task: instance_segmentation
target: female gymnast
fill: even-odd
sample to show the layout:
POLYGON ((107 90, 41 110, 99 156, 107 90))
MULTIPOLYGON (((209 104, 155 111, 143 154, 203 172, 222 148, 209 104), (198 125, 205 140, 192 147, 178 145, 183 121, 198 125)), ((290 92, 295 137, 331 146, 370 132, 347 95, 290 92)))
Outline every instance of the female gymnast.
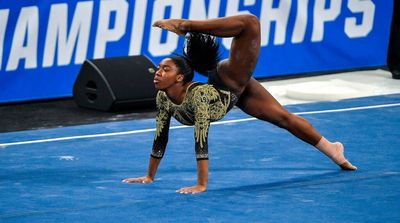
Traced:
POLYGON ((206 190, 208 181, 208 131, 210 123, 220 119, 235 105, 249 115, 268 122, 285 129, 300 139, 308 143, 321 151, 344 170, 357 170, 344 156, 344 146, 339 142, 330 142, 325 138, 303 118, 290 113, 278 103, 268 91, 257 81, 251 76, 257 63, 260 49, 260 25, 257 17, 252 15, 238 15, 229 17, 206 20, 200 20, 170 19, 157 21, 152 25, 186 37, 185 45, 182 56, 170 57, 162 60, 155 75, 154 81, 155 87, 159 90, 156 98, 158 111, 156 118, 157 128, 150 158, 148 171, 145 177, 123 179, 125 183, 153 183, 156 172, 167 145, 169 126, 171 116, 183 124, 188 125, 194 125, 195 148, 197 163, 197 185, 178 189, 178 193, 198 193, 206 190), (229 58, 219 62, 218 45, 214 36, 221 37, 233 37, 229 58), (208 76, 208 84, 192 82, 194 70, 208 76))

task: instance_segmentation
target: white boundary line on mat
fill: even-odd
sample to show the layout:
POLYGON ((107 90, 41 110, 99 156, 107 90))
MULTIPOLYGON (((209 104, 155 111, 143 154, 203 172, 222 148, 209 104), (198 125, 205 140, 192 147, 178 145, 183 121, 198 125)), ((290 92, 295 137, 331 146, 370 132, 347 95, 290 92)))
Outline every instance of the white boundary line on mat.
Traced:
MULTIPOLYGON (((52 138, 36 140, 25 141, 4 143, 0 143, 0 150, 10 146, 22 145, 31 144, 35 144, 48 142, 63 141, 79 139, 93 138, 113 136, 135 134, 144 133, 148 132, 152 132, 156 130, 155 128, 145 129, 128 131, 108 133, 84 135, 65 137, 52 138)), ((394 103, 392 104, 387 104, 368 106, 364 106, 348 108, 338 109, 323 110, 315 111, 303 112, 299 112, 293 113, 297 115, 320 114, 327 113, 344 112, 351 111, 372 109, 390 107, 400 106, 400 103, 394 103)), ((211 125, 219 125, 257 120, 256 118, 245 118, 243 119, 229 120, 223 121, 219 121, 211 123, 211 125)), ((169 128, 171 129, 189 128, 193 126, 191 126, 177 125, 179 126, 173 126, 169 128)))

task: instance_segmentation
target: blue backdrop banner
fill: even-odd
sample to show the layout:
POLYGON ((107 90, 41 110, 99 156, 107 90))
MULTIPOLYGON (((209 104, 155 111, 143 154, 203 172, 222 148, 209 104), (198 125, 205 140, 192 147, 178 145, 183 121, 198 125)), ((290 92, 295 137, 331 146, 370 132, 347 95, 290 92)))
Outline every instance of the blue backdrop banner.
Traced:
MULTIPOLYGON (((157 63, 173 52, 181 53, 183 40, 173 33, 150 27, 154 21, 165 18, 178 18, 201 19, 214 18, 245 13, 252 13, 260 18, 262 33, 260 60, 254 73, 257 78, 381 66, 385 64, 393 2, 378 0, 158 0, 94 0, 78 1, 56 0, 26 0, 22 1, 0 1, 0 103, 67 97, 72 96, 72 87, 81 66, 85 59, 103 58, 144 54, 157 63)), ((222 56, 227 58, 231 39, 221 39, 222 56)), ((205 79, 196 75, 196 81, 205 79)))

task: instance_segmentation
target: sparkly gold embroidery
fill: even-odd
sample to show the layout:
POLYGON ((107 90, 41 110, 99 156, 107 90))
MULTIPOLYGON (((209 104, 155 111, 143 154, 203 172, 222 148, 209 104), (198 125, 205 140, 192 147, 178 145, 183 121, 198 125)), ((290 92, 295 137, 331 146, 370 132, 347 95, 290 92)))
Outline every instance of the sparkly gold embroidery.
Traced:
POLYGON ((208 158, 208 147, 207 139, 210 122, 219 120, 224 117, 231 103, 231 94, 229 91, 219 90, 215 89, 212 85, 195 83, 197 85, 189 86, 183 102, 179 105, 173 103, 168 97, 165 92, 159 91, 157 98, 157 105, 159 112, 156 118, 157 126, 155 140, 162 135, 163 129, 169 121, 169 117, 172 115, 176 120, 185 125, 195 125, 194 131, 196 146, 196 158, 208 158))
MULTIPOLYGON (((194 92, 192 99, 195 110, 195 138, 197 143, 200 143, 200 148, 203 148, 207 138, 208 133, 208 129, 210 121, 210 102, 218 99, 219 95, 217 91, 213 88, 206 85, 197 87, 197 88, 194 92)), ((213 112, 217 113, 216 114, 220 112, 220 108, 213 112)))
POLYGON ((158 115, 156 117, 156 133, 155 138, 160 137, 162 131, 164 127, 167 123, 166 123, 168 119, 168 113, 164 111, 159 111, 158 115))
POLYGON ((156 102, 158 109, 158 113, 156 117, 156 130, 155 139, 160 136, 163 129, 167 124, 166 122, 167 122, 169 117, 167 108, 165 107, 169 105, 166 103, 164 103, 166 99, 164 95, 159 92, 157 95, 156 102))

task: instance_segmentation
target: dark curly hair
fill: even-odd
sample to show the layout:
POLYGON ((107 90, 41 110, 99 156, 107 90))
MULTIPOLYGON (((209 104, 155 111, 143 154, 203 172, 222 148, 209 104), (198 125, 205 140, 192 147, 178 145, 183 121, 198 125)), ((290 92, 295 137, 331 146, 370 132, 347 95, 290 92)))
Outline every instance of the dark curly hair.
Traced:
POLYGON ((193 32, 188 32, 185 37, 186 39, 185 44, 183 50, 183 55, 177 55, 171 58, 180 71, 184 76, 184 82, 188 82, 192 80, 194 75, 194 71, 195 71, 207 77, 207 71, 215 69, 217 65, 220 60, 220 55, 219 48, 220 44, 216 41, 216 37, 206 34, 199 33, 193 32))

